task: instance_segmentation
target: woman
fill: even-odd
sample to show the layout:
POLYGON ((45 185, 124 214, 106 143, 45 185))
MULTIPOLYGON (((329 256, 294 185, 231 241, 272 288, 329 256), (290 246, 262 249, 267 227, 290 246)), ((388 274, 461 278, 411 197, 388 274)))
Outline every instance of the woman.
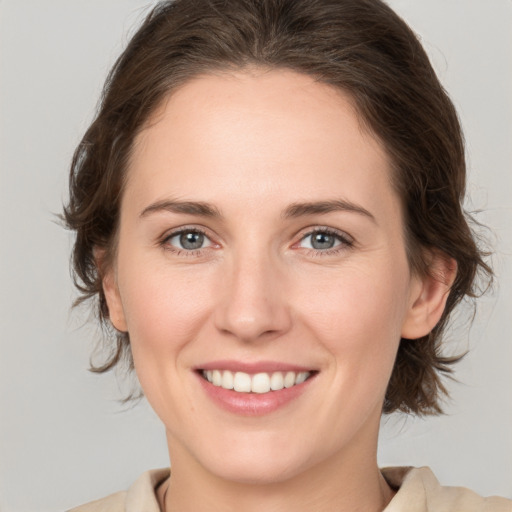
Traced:
POLYGON ((465 184, 464 146, 456 114, 412 31, 384 4, 377 0, 266 0, 206 1, 179 0, 159 4, 139 29, 109 75, 100 110, 73 157, 66 221, 76 232, 74 267, 82 299, 97 298, 101 320, 115 329, 115 349, 98 371, 107 371, 126 359, 135 370, 145 396, 165 425, 172 470, 146 473, 129 490, 75 510, 308 510, 422 511, 427 510, 510 510, 511 503, 501 498, 481 498, 467 490, 441 488, 428 469, 397 468, 379 471, 376 458, 380 414, 398 410, 422 414, 441 413, 440 399, 446 392, 440 378, 457 359, 444 357, 440 350, 441 335, 452 310, 464 297, 474 295, 476 274, 491 273, 476 244, 461 207, 465 184))

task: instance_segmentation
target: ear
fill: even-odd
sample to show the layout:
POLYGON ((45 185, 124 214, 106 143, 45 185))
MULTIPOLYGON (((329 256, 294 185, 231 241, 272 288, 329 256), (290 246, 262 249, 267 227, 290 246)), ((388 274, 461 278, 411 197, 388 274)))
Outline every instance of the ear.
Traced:
POLYGON ((451 287, 455 279, 457 271, 457 264, 455 260, 439 252, 430 252, 428 270, 426 276, 413 276, 414 282, 411 289, 410 305, 402 327, 401 337, 408 339, 417 339, 429 334, 442 317, 451 287))
POLYGON ((106 262, 106 249, 94 248, 94 256, 99 273, 101 277, 103 291, 106 299, 110 321, 117 331, 127 332, 127 327, 119 289, 117 283, 116 273, 113 265, 106 262))

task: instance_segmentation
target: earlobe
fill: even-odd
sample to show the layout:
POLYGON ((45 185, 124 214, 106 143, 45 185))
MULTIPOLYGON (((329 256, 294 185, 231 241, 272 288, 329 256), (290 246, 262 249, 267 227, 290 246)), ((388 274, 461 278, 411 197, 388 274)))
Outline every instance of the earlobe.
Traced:
POLYGON ((101 249, 94 249, 94 256, 98 270, 101 276, 102 286, 107 304, 110 320, 115 329, 122 332, 127 332, 125 317, 120 294, 113 266, 105 264, 105 251, 101 249))
POLYGON ((401 337, 408 339, 417 339, 429 334, 441 318, 445 308, 447 299, 457 273, 457 264, 455 260, 441 253, 432 253, 427 275, 412 277, 416 281, 412 287, 411 299, 408 311, 402 327, 401 337))

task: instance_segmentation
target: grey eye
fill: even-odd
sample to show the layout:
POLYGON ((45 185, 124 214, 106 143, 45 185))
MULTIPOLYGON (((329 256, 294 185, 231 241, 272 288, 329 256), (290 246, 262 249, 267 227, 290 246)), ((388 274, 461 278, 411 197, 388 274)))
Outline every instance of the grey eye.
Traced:
POLYGON ((180 249, 189 250, 194 250, 201 249, 210 245, 211 244, 208 238, 201 232, 192 230, 184 231, 175 234, 168 239, 168 243, 180 249))
POLYGON ((203 244, 204 240, 204 236, 202 233, 192 232, 187 233, 180 234, 180 243, 183 248, 191 250, 195 249, 199 249, 203 244))
POLYGON ((326 233, 316 233, 311 236, 311 244, 313 248, 318 249, 328 249, 334 247, 336 240, 334 236, 326 233))
POLYGON ((309 249, 320 250, 326 250, 334 248, 342 243, 340 236, 324 231, 318 231, 311 233, 304 237, 301 242, 301 246, 309 249))

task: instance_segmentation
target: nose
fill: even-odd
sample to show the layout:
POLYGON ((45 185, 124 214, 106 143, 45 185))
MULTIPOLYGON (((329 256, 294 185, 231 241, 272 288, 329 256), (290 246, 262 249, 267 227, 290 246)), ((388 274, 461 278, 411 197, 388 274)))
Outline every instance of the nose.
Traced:
POLYGON ((265 339, 274 339, 284 334, 290 329, 292 321, 286 290, 285 277, 277 262, 272 262, 270 257, 258 257, 253 255, 246 257, 240 256, 228 265, 230 267, 223 275, 220 294, 215 313, 215 322, 217 329, 225 334, 229 334, 244 342, 250 342, 265 339))

